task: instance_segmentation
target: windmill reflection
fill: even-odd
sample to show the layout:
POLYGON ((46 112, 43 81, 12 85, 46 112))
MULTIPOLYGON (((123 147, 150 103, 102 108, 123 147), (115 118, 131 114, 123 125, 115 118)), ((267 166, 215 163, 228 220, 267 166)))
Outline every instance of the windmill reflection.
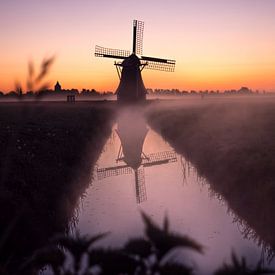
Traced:
POLYGON ((136 198, 137 204, 147 200, 145 180, 144 168, 154 166, 167 164, 168 163, 177 161, 177 157, 175 151, 166 151, 148 154, 143 151, 143 146, 148 130, 143 116, 135 110, 130 112, 125 112, 119 117, 116 131, 121 143, 114 166, 101 168, 97 168, 97 178, 100 180, 109 177, 128 174, 134 174, 136 198))

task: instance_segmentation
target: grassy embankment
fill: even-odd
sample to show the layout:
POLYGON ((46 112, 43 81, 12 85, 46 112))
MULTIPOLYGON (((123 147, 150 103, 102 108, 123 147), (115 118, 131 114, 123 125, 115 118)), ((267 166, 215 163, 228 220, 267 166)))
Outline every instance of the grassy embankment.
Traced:
POLYGON ((45 244, 50 237, 57 233, 63 233, 67 230, 79 198, 88 186, 91 179, 91 169, 98 157, 108 136, 111 132, 114 110, 106 104, 102 103, 95 104, 87 103, 68 104, 64 103, 13 103, 0 105, 0 213, 0 266, 7 266, 8 270, 16 268, 24 258, 30 255, 32 251, 45 244))
POLYGON ((275 248, 275 162, 275 99, 266 100, 262 99, 257 100, 249 100, 208 103, 204 101, 195 104, 175 105, 171 104, 165 107, 160 104, 151 108, 147 115, 149 124, 163 136, 174 147, 176 151, 182 154, 195 165, 200 175, 208 179, 212 188, 226 199, 230 208, 249 226, 244 229, 244 235, 254 238, 260 236, 261 241, 275 248), (250 226, 258 235, 251 235, 250 226))

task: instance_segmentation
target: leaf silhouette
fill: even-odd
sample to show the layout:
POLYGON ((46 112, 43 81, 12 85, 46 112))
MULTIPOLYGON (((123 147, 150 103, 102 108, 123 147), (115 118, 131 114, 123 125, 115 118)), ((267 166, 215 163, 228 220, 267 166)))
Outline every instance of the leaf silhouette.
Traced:
POLYGON ((145 258, 149 256, 152 252, 152 246, 150 242, 142 238, 134 238, 136 239, 131 239, 125 244, 124 249, 125 252, 131 254, 137 255, 141 257, 141 258, 145 258))
POLYGON ((80 268, 82 256, 86 253, 88 253, 88 251, 92 244, 106 236, 107 233, 98 234, 98 235, 91 237, 84 236, 80 236, 78 232, 75 237, 67 236, 60 236, 53 239, 52 243, 55 244, 60 245, 60 246, 65 248, 70 252, 73 257, 74 261, 74 268, 77 272, 80 268))
POLYGON ((85 236, 80 236, 78 232, 75 236, 63 236, 63 235, 53 238, 52 243, 57 244, 64 247, 70 251, 72 252, 74 251, 78 253, 88 251, 89 247, 97 241, 105 237, 108 233, 102 233, 91 237, 85 236))
POLYGON ((192 249, 202 254, 203 250, 202 246, 195 241, 190 238, 186 236, 183 236, 179 234, 171 233, 168 231, 167 222, 164 222, 164 229, 159 228, 150 218, 149 216, 142 212, 141 214, 146 227, 145 231, 146 235, 153 244, 158 251, 159 257, 162 258, 166 254, 173 249, 178 247, 192 249))
POLYGON ((167 215, 166 215, 164 219, 164 224, 163 225, 164 231, 168 233, 169 231, 169 221, 167 215))
POLYGON ((260 261, 254 269, 250 268, 247 266, 245 258, 242 257, 240 261, 234 252, 232 252, 231 258, 232 264, 230 264, 224 263, 223 266, 216 270, 217 271, 213 274, 216 275, 249 275, 268 274, 274 274, 274 270, 263 268, 262 269, 260 261))
POLYGON ((55 58, 53 55, 52 57, 46 58, 42 61, 40 68, 40 72, 38 76, 36 77, 35 82, 38 83, 46 76, 51 66, 54 62, 55 58))
POLYGON ((99 249, 94 249, 89 252, 89 266, 91 267, 97 265, 101 266, 102 272, 101 274, 108 274, 112 275, 121 274, 134 274, 135 271, 138 266, 138 261, 136 260, 132 257, 126 254, 123 250, 119 249, 105 249, 97 248, 99 249))
POLYGON ((178 263, 173 262, 171 263, 167 263, 160 267, 159 271, 160 275, 189 275, 193 273, 193 272, 192 268, 187 267, 178 263))
POLYGON ((34 65, 32 61, 29 61, 28 66, 28 70, 27 85, 26 84, 28 91, 32 91, 33 89, 33 85, 34 69, 34 65))
MULTIPOLYGON (((35 92, 39 94, 39 92, 44 91, 48 89, 50 85, 51 84, 47 82, 41 83, 42 81, 47 75, 51 67, 55 60, 55 56, 50 56, 52 57, 46 58, 45 57, 40 66, 40 70, 37 76, 35 76, 35 70, 33 62, 30 60, 28 64, 28 73, 26 81, 26 87, 27 91, 30 91, 35 92)), ((23 92, 23 88, 20 82, 16 81, 15 84, 15 90, 17 95, 22 96, 23 92)))
POLYGON ((36 251, 33 256, 24 263, 21 268, 21 272, 25 274, 26 270, 29 273, 31 269, 34 272, 47 265, 51 266, 55 274, 60 274, 60 270, 61 270, 64 264, 66 258, 64 254, 61 250, 56 247, 47 247, 36 251))

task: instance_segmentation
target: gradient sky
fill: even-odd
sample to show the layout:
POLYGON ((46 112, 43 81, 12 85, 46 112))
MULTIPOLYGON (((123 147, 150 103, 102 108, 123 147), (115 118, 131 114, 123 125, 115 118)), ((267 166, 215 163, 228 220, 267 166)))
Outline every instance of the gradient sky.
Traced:
POLYGON ((1 28, 0 55, 0 90, 5 91, 13 89, 15 80, 25 82, 28 62, 31 58, 37 67, 44 57, 56 55, 56 61, 48 78, 53 85, 58 79, 64 88, 94 88, 101 91, 108 90, 114 91, 118 84, 118 79, 112 59, 94 58, 93 53, 95 44, 103 46, 130 50, 132 42, 132 20, 137 19, 145 22, 143 51, 144 55, 176 59, 176 72, 170 73, 148 70, 143 70, 143 77, 146 87, 151 88, 206 89, 236 89, 242 86, 247 86, 254 89, 263 89, 275 92, 275 0, 197 0, 140 0, 136 1, 124 0, 0 0, 0 24, 1 28))

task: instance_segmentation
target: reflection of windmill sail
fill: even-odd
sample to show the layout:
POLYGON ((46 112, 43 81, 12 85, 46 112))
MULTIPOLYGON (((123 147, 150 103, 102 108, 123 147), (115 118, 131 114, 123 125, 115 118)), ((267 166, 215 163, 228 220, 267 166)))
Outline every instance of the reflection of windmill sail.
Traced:
POLYGON ((159 152, 147 155, 147 158, 143 159, 143 161, 142 163, 144 167, 154 166, 156 165, 160 165, 172 162, 176 162, 177 161, 177 157, 175 152, 173 151, 165 151, 163 152, 159 152))
POLYGON ((118 166, 103 168, 98 168, 97 171, 97 176, 98 180, 101 180, 108 177, 117 176, 127 174, 132 174, 133 172, 133 171, 129 166, 125 165, 120 165, 122 166, 118 166))
POLYGON ((144 168, 142 167, 138 168, 140 169, 135 170, 135 181, 136 197, 137 203, 141 203, 147 200, 146 190, 145 181, 144 168))
POLYGON ((121 143, 116 161, 117 165, 109 167, 97 169, 97 176, 99 180, 109 177, 127 174, 134 174, 135 182, 135 190, 137 203, 143 202, 147 199, 145 181, 144 168, 165 164, 178 161, 174 151, 167 151, 154 153, 146 155, 143 151, 143 146, 148 130, 143 117, 132 109, 131 112, 124 113, 119 118, 118 122, 117 133, 121 143))

